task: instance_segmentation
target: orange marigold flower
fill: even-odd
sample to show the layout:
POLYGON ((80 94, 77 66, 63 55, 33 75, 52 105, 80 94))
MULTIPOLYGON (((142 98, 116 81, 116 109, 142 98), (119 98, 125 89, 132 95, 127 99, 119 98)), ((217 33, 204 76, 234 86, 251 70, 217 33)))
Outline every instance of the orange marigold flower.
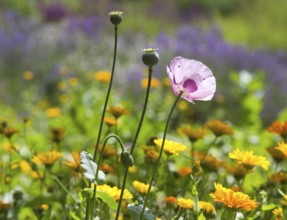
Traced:
POLYGON ((107 164, 103 164, 100 166, 100 170, 106 173, 109 173, 114 174, 115 172, 114 168, 107 164))
POLYGON ((101 70, 103 71, 99 71, 95 73, 94 74, 95 79, 100 82, 106 83, 110 81, 111 77, 111 73, 109 71, 105 71, 101 70))
POLYGON ((272 123, 267 129, 267 131, 275 133, 281 136, 283 139, 287 138, 287 121, 282 122, 280 121, 276 121, 272 123))
MULTIPOLYGON (((117 201, 120 199, 121 189, 118 189, 116 186, 112 187, 108 185, 104 184, 105 185, 98 185, 97 187, 97 191, 101 191, 106 193, 111 196, 111 197, 117 201)), ((124 190, 123 199, 132 199, 133 197, 133 196, 130 192, 130 191, 126 189, 124 190)))
POLYGON ((134 181, 132 182, 134 183, 132 183, 134 187, 138 192, 142 194, 146 194, 148 191, 149 185, 138 181, 136 180, 134 181))
POLYGON ((214 133, 214 135, 218 136, 227 135, 231 135, 233 134, 233 130, 228 124, 223 122, 219 120, 213 119, 215 120, 212 120, 206 123, 206 128, 207 128, 214 133))
POLYGON ((178 208, 179 207, 182 209, 192 209, 194 205, 194 204, 193 200, 189 199, 182 198, 178 198, 177 201, 178 208))
POLYGON ((190 167, 185 167, 181 168, 178 172, 178 173, 181 177, 185 177, 190 174, 192 173, 192 168, 190 167))
POLYGON ((107 110, 107 112, 111 113, 116 119, 120 118, 121 116, 129 114, 129 111, 127 109, 120 107, 114 106, 110 106, 107 110))
POLYGON ((109 127, 117 125, 117 120, 115 118, 111 117, 105 117, 104 120, 105 124, 109 126, 109 127))
POLYGON ((156 147, 150 146, 143 146, 142 148, 145 154, 145 160, 147 160, 149 162, 156 162, 159 156, 159 152, 154 148, 156 147))
MULTIPOLYGON (((156 78, 152 78, 151 81, 151 88, 156 88, 160 86, 160 81, 156 78)), ((141 84, 142 88, 147 88, 148 82, 148 78, 144 78, 143 80, 142 78, 141 84)))
POLYGON ((206 134, 206 130, 202 128, 196 128, 192 126, 188 125, 186 125, 182 126, 182 127, 178 129, 178 132, 183 134, 192 142, 196 142, 198 140, 203 138, 206 134))
POLYGON ((287 157, 287 143, 283 142, 279 142, 277 146, 274 148, 280 151, 285 157, 286 159, 287 157))
POLYGON ((282 208, 277 208, 275 209, 271 212, 275 215, 276 219, 277 220, 282 220, 283 218, 283 212, 282 208))
POLYGON ((53 107, 46 109, 46 113, 47 117, 51 118, 55 118, 60 116, 61 114, 61 109, 58 107, 53 107))
POLYGON ((177 207, 177 199, 176 198, 172 196, 169 196, 165 198, 166 206, 171 209, 173 209, 177 207))
POLYGON ((265 170, 267 170, 270 165, 270 163, 266 158, 262 156, 258 156, 253 154, 253 151, 242 151, 238 148, 232 152, 228 154, 229 158, 237 160, 238 164, 242 164, 246 169, 251 169, 255 166, 260 166, 265 170))
MULTIPOLYGON (((164 149, 163 149, 167 154, 171 155, 175 154, 176 155, 180 155, 178 154, 186 150, 187 149, 186 145, 172 141, 168 140, 165 140, 164 149)), ((162 144, 163 140, 164 139, 155 139, 154 142, 157 146, 158 147, 160 148, 162 144)))
POLYGON ((66 165, 72 168, 73 172, 79 176, 81 175, 82 170, 80 158, 80 154, 77 152, 72 152, 70 156, 71 157, 69 157, 64 161, 62 162, 66 165))
POLYGON ((44 165, 48 168, 51 168, 56 161, 60 158, 62 157, 62 153, 61 153, 57 151, 53 150, 54 151, 50 151, 46 152, 36 155, 33 156, 32 161, 34 163, 40 165, 44 165))
POLYGON ((248 211, 255 209, 258 205, 258 204, 255 200, 249 199, 251 198, 247 195, 241 192, 234 192, 233 190, 225 188, 219 183, 214 183, 215 188, 215 192, 210 194, 211 197, 217 202, 222 203, 229 208, 248 211))

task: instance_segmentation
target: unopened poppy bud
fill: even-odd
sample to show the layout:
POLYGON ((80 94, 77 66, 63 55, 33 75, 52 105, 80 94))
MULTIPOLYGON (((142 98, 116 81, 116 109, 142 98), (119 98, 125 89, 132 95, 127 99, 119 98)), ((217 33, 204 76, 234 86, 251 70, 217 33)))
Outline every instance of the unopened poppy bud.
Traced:
POLYGON ((123 12, 117 11, 113 11, 109 13, 111 23, 115 25, 116 26, 121 23, 122 19, 122 16, 123 12))
POLYGON ((145 65, 149 66, 153 66, 157 64, 159 60, 159 54, 155 51, 157 51, 157 49, 149 48, 147 49, 143 49, 144 53, 142 57, 142 60, 145 65))
POLYGON ((121 161, 126 168, 133 166, 134 162, 132 155, 128 152, 127 151, 123 151, 120 156, 121 160, 121 161))

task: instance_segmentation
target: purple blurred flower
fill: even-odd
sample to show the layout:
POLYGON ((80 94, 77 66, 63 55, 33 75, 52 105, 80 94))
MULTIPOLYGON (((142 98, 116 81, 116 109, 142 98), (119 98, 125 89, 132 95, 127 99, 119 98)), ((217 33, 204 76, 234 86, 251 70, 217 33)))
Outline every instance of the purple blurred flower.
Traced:
POLYGON ((46 6, 42 9, 42 15, 44 20, 48 22, 57 22, 64 18, 68 15, 68 11, 64 5, 57 3, 53 3, 53 4, 46 6))
POLYGON ((196 60, 188 59, 178 56, 171 61, 169 68, 167 65, 167 72, 174 92, 177 96, 182 90, 183 92, 182 97, 188 101, 193 103, 194 100, 199 100, 206 101, 211 100, 215 92, 216 88, 216 82, 211 70, 201 62, 196 60))

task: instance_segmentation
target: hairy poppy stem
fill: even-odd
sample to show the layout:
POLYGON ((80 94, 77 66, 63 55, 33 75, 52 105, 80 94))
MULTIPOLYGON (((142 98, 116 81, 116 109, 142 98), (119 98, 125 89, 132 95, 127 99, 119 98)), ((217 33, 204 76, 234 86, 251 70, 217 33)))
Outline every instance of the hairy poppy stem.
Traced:
POLYGON ((114 74, 115 66, 116 62, 117 46, 117 34, 118 28, 119 27, 115 26, 115 31, 114 46, 114 50, 113 61, 111 75, 110 81, 106 97, 102 113, 102 115, 99 130, 97 138, 97 140, 96 144, 93 158, 95 162, 97 156, 99 145, 100 140, 101 136, 104 119, 108 102, 112 86, 114 74))
MULTIPOLYGON (((146 93, 145 100, 142 113, 138 126, 131 148, 130 154, 132 155, 133 152, 139 135, 143 122, 145 114, 147 107, 149 96, 150 89, 151 85, 152 74, 153 70, 152 66, 149 66, 149 70, 148 83, 146 93)), ((118 220, 121 206, 123 196, 127 178, 128 171, 128 167, 126 167, 125 170, 122 186, 119 202, 115 220, 118 220)))
MULTIPOLYGON (((102 129, 105 115, 107 107, 110 94, 112 86, 114 74, 115 66, 116 62, 117 46, 117 36, 118 28, 116 24, 114 27, 115 28, 114 43, 114 47, 113 62, 112 67, 111 76, 107 93, 103 109, 102 114, 101 120, 98 133, 95 149, 93 157, 94 162, 96 159, 99 147, 99 145, 101 137, 102 129)), ((88 218, 90 215, 89 211, 90 209, 90 201, 91 199, 88 195, 87 200, 86 215, 85 220, 88 220, 88 218)), ((91 215, 91 218, 93 218, 93 212, 91 215)), ((91 182, 89 185, 91 186, 91 182)), ((92 209, 93 210, 94 210, 93 206, 92 209)), ((93 203, 95 202, 91 202, 93 203)), ((91 204, 93 205, 95 204, 91 204)))
POLYGON ((181 90, 175 101, 171 109, 167 119, 166 126, 164 132, 162 143, 159 156, 157 160, 156 164, 152 177, 150 181, 149 186, 147 193, 145 197, 144 203, 141 214, 140 219, 141 220, 143 220, 144 213, 147 202, 148 196, 151 190, 152 184, 154 181, 155 175, 158 169, 161 157, 162 157, 165 141, 169 124, 172 114, 179 100, 183 93, 181 90))

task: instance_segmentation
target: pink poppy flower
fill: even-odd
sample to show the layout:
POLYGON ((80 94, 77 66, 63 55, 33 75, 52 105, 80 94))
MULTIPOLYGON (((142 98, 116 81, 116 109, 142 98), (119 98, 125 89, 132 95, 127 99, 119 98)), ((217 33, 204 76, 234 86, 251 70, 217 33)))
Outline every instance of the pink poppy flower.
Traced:
POLYGON ((167 73, 170 80, 172 87, 173 91, 177 96, 182 90, 183 92, 182 97, 188 101, 193 103, 194 100, 198 100, 207 101, 212 99, 216 90, 216 81, 211 70, 201 62, 196 60, 183 58, 183 57, 178 56, 171 60, 170 66, 167 66, 167 73))

